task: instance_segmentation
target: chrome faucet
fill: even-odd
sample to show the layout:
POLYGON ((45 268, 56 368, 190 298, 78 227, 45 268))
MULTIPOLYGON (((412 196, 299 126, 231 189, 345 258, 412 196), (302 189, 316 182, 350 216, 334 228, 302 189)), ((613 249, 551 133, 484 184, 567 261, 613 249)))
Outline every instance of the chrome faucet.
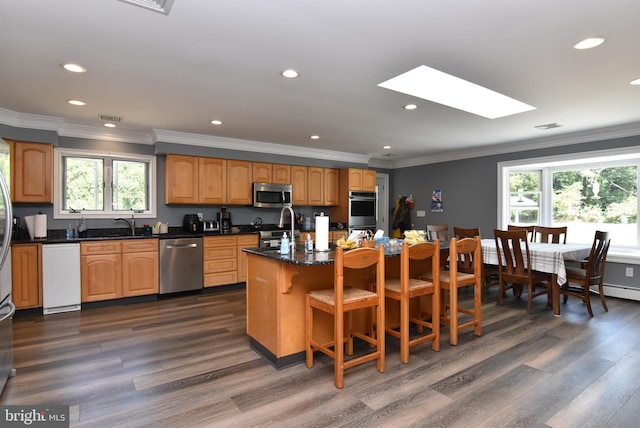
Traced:
POLYGON ((116 221, 123 221, 127 223, 127 224, 131 229, 131 236, 135 236, 135 227, 136 229, 135 223, 135 219, 133 213, 131 219, 132 220, 130 220, 123 218, 115 218, 116 221))
POLYGON ((295 253, 295 246, 294 225, 295 214, 291 206, 285 204, 281 210, 279 222, 278 227, 281 228, 284 226, 284 213, 287 208, 290 212, 291 216, 291 232, 290 237, 291 253, 295 253))

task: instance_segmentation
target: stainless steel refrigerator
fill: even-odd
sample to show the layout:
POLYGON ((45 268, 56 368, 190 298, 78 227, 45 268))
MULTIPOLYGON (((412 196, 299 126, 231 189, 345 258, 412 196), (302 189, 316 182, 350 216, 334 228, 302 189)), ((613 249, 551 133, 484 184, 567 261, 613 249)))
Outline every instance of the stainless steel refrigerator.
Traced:
POLYGON ((11 296, 11 273, 10 250, 13 216, 8 184, 4 177, 9 178, 9 146, 4 140, 0 139, 0 240, 1 244, 0 251, 0 395, 7 381, 13 372, 13 343, 12 318, 15 312, 15 308, 11 296))

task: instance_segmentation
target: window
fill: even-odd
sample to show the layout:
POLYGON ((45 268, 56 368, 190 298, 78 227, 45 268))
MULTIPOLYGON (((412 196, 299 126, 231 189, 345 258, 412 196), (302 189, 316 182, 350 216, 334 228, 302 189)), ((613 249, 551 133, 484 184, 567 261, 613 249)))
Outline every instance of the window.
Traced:
POLYGON ((90 218, 110 218, 134 212, 140 217, 155 217, 155 156, 106 153, 68 149, 55 149, 55 162, 56 194, 54 200, 54 218, 76 218, 80 215, 90 218))
POLYGON ((516 161, 499 164, 500 211, 498 224, 504 229, 509 224, 556 226, 568 226, 567 242, 591 243, 596 229, 611 232, 612 247, 640 248, 640 238, 637 224, 638 202, 637 194, 640 162, 640 151, 634 148, 516 161))

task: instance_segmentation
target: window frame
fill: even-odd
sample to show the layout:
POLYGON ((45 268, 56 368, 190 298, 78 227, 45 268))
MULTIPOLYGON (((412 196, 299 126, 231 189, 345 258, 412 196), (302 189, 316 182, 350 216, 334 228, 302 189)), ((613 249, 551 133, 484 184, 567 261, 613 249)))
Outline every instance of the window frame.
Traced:
POLYGON ((127 211, 115 211, 110 207, 105 206, 103 210, 98 212, 93 210, 87 211, 80 210, 79 212, 63 209, 64 181, 63 177, 64 173, 64 157, 86 157, 143 162, 148 163, 148 198, 149 204, 147 210, 134 211, 136 218, 157 218, 157 194, 156 171, 156 156, 152 155, 111 152, 65 148, 56 147, 54 150, 54 198, 53 215, 54 219, 76 219, 82 217, 89 219, 110 219, 123 216, 127 211))
MULTIPOLYGON (((510 222, 509 201, 510 192, 508 179, 511 172, 540 171, 540 207, 539 220, 541 225, 547 226, 552 224, 553 173, 559 171, 565 171, 569 169, 592 168, 599 166, 611 167, 634 164, 638 172, 636 187, 640 191, 640 147, 630 147, 557 155, 500 162, 497 164, 498 182, 498 227, 505 230, 510 222)), ((640 252, 640 219, 636 223, 636 246, 625 246, 617 245, 612 241, 610 249, 625 252, 631 250, 640 252)), ((640 214, 640 198, 638 198, 637 209, 640 214)))

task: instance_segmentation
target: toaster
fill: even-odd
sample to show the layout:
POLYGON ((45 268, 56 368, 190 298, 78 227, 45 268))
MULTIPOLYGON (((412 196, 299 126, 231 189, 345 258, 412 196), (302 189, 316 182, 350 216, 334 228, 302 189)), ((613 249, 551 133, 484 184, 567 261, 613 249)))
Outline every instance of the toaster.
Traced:
POLYGON ((220 231, 219 222, 215 220, 205 220, 203 223, 203 231, 207 232, 211 232, 214 231, 218 232, 220 231))

